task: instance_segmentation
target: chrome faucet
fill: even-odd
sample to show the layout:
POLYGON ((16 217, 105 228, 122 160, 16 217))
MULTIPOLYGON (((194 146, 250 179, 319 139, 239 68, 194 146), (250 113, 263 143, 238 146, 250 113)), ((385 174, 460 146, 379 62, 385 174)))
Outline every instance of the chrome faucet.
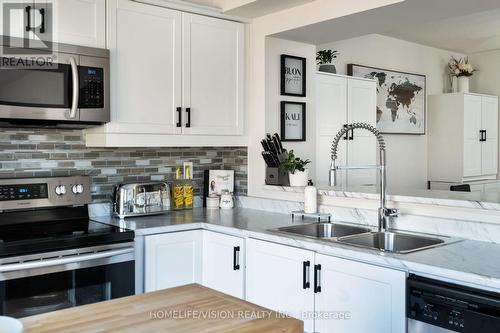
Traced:
POLYGON ((343 128, 335 137, 332 143, 331 154, 331 164, 329 177, 330 179, 330 186, 337 186, 337 170, 362 169, 376 169, 380 171, 380 181, 379 185, 380 189, 380 206, 378 210, 378 227, 379 231, 384 232, 388 229, 388 218, 398 216, 399 213, 397 209, 386 208, 386 146, 384 138, 376 128, 366 123, 353 123, 343 128), (349 131, 355 129, 364 129, 374 134, 377 139, 380 157, 380 164, 373 166, 336 166, 338 144, 341 138, 349 131))

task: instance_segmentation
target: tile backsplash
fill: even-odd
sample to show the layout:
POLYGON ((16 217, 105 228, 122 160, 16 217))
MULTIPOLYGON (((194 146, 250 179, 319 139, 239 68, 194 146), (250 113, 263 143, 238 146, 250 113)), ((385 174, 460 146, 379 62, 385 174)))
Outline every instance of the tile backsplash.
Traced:
POLYGON ((175 171, 177 166, 182 166, 183 161, 190 161, 194 163, 193 177, 196 184, 196 195, 202 195, 204 170, 211 169, 224 169, 235 170, 235 195, 247 195, 247 147, 150 148, 89 148, 85 146, 83 130, 56 129, 0 128, 0 178, 61 176, 76 175, 89 175, 92 179, 92 193, 94 201, 108 201, 111 197, 113 185, 120 182, 128 182, 152 180, 157 181, 171 181, 175 179, 175 171))

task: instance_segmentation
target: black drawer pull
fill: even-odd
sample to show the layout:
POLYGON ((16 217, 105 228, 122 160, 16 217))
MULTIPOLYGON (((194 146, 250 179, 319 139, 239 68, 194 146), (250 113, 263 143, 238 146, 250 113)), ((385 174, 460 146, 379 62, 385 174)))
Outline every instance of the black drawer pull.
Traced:
POLYGON ((320 293, 321 291, 321 275, 320 277, 321 271, 321 265, 315 265, 314 268, 314 293, 320 293))
POLYGON ((310 288, 309 275, 310 265, 310 261, 304 261, 303 264, 303 289, 307 289, 310 288))
POLYGON ((31 6, 27 6, 25 9, 27 16, 27 24, 25 28, 25 29, 27 32, 31 31, 31 6))
POLYGON ((239 260, 239 256, 240 248, 239 246, 235 246, 233 250, 233 270, 235 271, 240 270, 239 260))
POLYGON ((39 11, 41 15, 41 22, 40 33, 45 33, 45 9, 43 8, 42 7, 39 11))
POLYGON ((186 108, 187 117, 187 121, 186 126, 187 128, 191 127, 191 108, 186 108))
POLYGON ((181 127, 182 125, 182 109, 181 107, 177 107, 176 110, 178 114, 178 122, 176 123, 176 127, 181 127))

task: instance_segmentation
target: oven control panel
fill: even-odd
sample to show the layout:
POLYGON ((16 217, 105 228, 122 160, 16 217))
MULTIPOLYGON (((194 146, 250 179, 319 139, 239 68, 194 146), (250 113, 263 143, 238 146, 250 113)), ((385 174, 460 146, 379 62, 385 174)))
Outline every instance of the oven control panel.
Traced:
POLYGON ((104 70, 101 68, 93 67, 79 66, 79 83, 80 87, 79 98, 79 108, 100 108, 98 109, 104 108, 104 70))
POLYGON ((91 202, 90 183, 90 178, 86 176, 76 176, 72 177, 25 178, 11 179, 0 179, 0 210, 5 210, 62 206, 81 205, 87 204, 91 202))

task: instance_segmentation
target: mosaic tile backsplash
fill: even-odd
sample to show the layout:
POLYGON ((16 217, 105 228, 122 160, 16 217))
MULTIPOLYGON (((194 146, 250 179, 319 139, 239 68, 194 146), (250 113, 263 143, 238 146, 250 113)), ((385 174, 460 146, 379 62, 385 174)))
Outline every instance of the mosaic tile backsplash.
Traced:
POLYGON ((34 129, 0 128, 0 178, 61 176, 76 175, 89 175, 92 179, 92 195, 95 202, 110 201, 113 185, 120 182, 152 181, 174 181, 176 166, 182 166, 183 161, 189 161, 194 163, 193 175, 196 189, 195 195, 200 196, 203 190, 203 180, 204 170, 213 169, 222 169, 235 170, 235 195, 247 195, 247 147, 153 148, 86 148, 84 140, 84 136, 82 130, 54 129, 34 129))

